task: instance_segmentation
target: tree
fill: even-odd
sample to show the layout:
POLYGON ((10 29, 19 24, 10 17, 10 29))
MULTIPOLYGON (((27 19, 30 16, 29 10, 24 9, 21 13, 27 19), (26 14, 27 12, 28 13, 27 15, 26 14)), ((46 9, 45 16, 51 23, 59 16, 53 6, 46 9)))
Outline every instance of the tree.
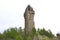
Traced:
POLYGON ((35 35, 36 33, 36 29, 34 27, 32 30, 32 34, 35 35))
POLYGON ((44 35, 50 38, 53 38, 54 36, 51 31, 52 30, 46 31, 44 28, 40 30, 39 33, 40 35, 44 35))

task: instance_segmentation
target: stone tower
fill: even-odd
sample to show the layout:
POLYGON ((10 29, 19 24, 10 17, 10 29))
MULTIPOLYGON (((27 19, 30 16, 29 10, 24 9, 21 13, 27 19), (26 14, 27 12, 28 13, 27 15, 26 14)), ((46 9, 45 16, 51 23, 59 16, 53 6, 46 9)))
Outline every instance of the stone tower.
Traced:
POLYGON ((25 28, 26 34, 32 33, 31 32, 34 27, 34 15, 35 13, 33 9, 29 4, 26 9, 24 14, 25 24, 25 28))

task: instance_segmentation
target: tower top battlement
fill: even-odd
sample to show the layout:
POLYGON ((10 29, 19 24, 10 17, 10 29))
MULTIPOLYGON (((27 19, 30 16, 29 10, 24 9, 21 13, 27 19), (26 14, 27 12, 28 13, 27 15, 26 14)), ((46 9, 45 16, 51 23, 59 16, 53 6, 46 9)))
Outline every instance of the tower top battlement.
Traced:
POLYGON ((33 14, 34 16, 35 12, 31 6, 29 5, 28 5, 25 10, 24 17, 25 19, 28 15, 28 17, 33 14))
POLYGON ((34 11, 32 7, 29 5, 28 5, 26 9, 26 11, 34 11))
POLYGON ((28 4, 27 8, 29 11, 33 11, 33 8, 29 5, 28 4))

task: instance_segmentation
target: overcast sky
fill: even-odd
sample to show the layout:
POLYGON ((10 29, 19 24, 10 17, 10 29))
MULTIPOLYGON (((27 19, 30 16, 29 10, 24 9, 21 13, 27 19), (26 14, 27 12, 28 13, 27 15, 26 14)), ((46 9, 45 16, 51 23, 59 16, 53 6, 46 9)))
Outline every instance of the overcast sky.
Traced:
POLYGON ((26 8, 29 3, 34 10, 35 12, 35 25, 36 29, 39 28, 40 28, 40 29, 44 27, 46 30, 51 29, 51 30, 53 33, 54 34, 55 34, 60 31, 60 0, 0 0, 0 32, 2 32, 7 29, 13 27, 20 27, 20 25, 23 29, 24 27, 24 16, 23 15, 26 8))

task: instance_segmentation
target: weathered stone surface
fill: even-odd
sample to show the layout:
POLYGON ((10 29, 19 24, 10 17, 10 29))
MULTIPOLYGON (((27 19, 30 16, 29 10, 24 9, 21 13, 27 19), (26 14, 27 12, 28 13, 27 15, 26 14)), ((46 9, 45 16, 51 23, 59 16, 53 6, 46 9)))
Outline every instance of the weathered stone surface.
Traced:
POLYGON ((31 33, 31 32, 34 27, 34 15, 35 13, 33 9, 29 4, 26 9, 24 14, 25 22, 25 30, 27 34, 31 33))

